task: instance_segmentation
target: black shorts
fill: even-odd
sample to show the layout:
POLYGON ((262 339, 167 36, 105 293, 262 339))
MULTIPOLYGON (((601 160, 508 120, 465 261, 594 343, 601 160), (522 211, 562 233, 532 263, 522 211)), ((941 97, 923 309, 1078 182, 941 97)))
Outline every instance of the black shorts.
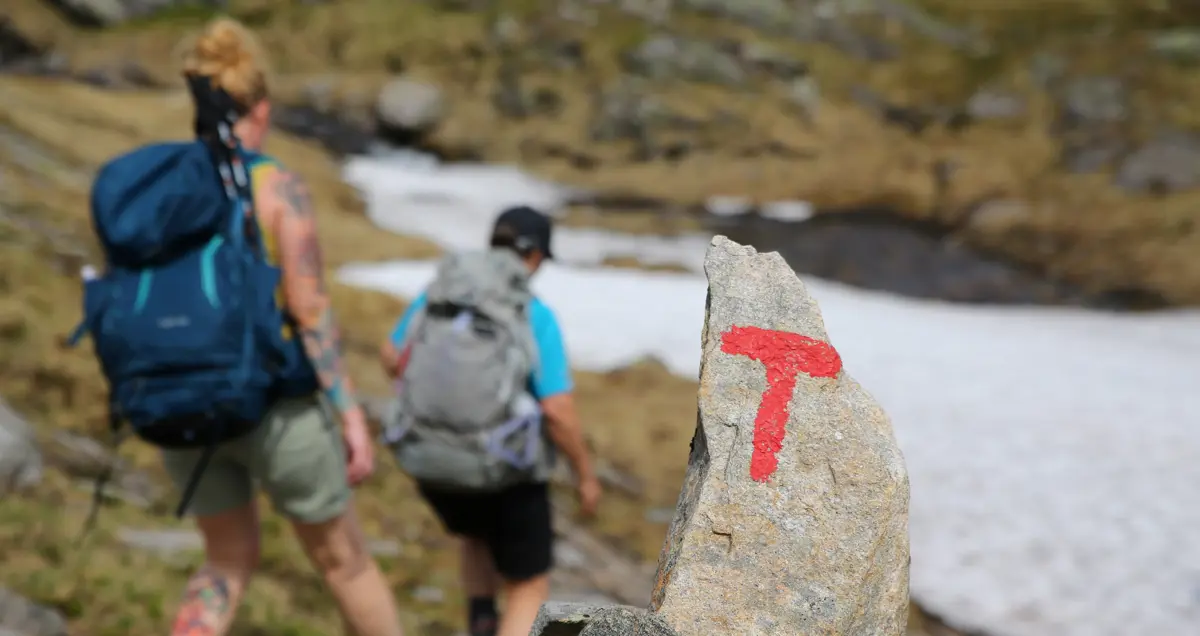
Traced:
POLYGON ((442 492, 420 486, 421 494, 434 510, 449 533, 482 540, 489 548, 497 570, 507 581, 520 581, 547 573, 553 565, 553 537, 548 487, 546 483, 519 484, 499 493, 473 494, 442 492))

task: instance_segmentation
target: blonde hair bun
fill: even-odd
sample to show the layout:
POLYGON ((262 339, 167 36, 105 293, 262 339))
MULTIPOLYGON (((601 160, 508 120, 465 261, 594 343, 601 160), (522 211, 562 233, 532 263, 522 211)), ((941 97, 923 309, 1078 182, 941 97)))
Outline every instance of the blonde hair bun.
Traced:
POLYGON ((204 31, 197 37, 185 53, 182 71, 188 75, 197 75, 211 78, 215 85, 226 92, 246 109, 267 97, 265 57, 254 35, 240 23, 230 18, 217 18, 208 24, 204 31))

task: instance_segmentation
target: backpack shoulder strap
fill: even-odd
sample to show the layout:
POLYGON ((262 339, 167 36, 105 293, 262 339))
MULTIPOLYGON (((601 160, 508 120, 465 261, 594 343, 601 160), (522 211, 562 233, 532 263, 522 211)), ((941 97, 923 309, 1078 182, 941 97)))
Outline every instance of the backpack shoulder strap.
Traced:
POLYGON ((402 336, 402 341, 405 348, 412 346, 414 337, 424 325, 426 318, 427 300, 414 310, 402 336))
POLYGON ((243 150, 248 170, 253 174, 257 172, 269 170, 286 171, 287 167, 280 161, 272 156, 255 151, 243 150))
MULTIPOLYGON (((253 151, 243 151, 251 189, 250 195, 253 196, 271 174, 286 172, 287 168, 282 163, 272 156, 253 151)), ((277 262, 279 253, 275 237, 265 231, 254 214, 253 219, 254 229, 258 238, 258 246, 266 258, 277 262)))

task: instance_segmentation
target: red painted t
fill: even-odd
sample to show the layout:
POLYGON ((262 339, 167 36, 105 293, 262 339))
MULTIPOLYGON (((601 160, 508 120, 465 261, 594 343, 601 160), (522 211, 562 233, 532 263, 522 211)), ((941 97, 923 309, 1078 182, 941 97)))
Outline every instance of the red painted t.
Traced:
POLYGON ((765 366, 767 387, 762 396, 755 420, 753 440, 753 450, 750 467, 751 479, 765 483, 778 467, 777 453, 782 449, 789 412, 789 407, 798 375, 802 372, 814 377, 836 377, 843 367, 838 353, 830 344, 798 334, 755 327, 734 326, 722 334, 722 351, 732 355, 742 355, 760 362, 765 366))

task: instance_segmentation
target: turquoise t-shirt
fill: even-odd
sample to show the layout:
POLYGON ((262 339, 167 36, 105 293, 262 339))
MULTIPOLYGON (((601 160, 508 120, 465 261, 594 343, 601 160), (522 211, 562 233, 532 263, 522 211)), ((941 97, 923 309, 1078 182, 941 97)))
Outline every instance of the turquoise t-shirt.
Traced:
MULTIPOLYGON (((570 392, 573 388, 573 382, 560 326, 552 310, 537 298, 534 298, 530 306, 530 323, 538 348, 539 359, 529 379, 529 389, 535 398, 542 400, 552 396, 570 392)), ((426 304, 425 294, 421 294, 410 305, 393 330, 391 340, 398 350, 402 346, 404 335, 415 312, 426 304)))

